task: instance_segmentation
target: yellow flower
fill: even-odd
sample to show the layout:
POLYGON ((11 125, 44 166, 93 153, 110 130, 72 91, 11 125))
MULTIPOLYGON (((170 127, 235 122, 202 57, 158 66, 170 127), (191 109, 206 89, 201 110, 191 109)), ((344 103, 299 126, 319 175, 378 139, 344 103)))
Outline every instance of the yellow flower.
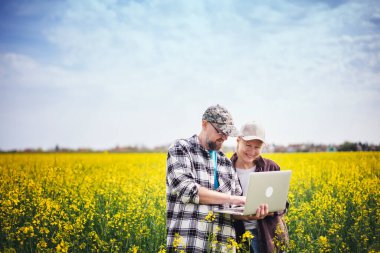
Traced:
POLYGON ((68 246, 62 239, 61 241, 56 247, 56 251, 59 252, 65 253, 68 252, 68 246))
POLYGON ((158 253, 166 253, 166 250, 164 245, 161 245, 159 250, 158 253))
POLYGON ((46 248, 47 246, 47 245, 46 241, 42 239, 37 245, 38 248, 46 248))
POLYGON ((324 236, 320 236, 318 240, 318 243, 320 247, 322 253, 323 252, 327 252, 331 251, 329 247, 328 239, 324 236))
POLYGON ((177 234, 176 232, 175 237, 173 241, 173 246, 175 251, 178 247, 182 246, 183 242, 183 237, 180 236, 178 232, 177 234))
POLYGON ((138 253, 139 247, 137 246, 133 246, 132 248, 132 252, 134 253, 138 253))
POLYGON ((209 211, 206 217, 205 216, 205 220, 208 222, 212 222, 215 221, 216 217, 214 213, 212 212, 214 211, 209 211))
POLYGON ((242 240, 240 241, 244 242, 248 241, 248 242, 252 239, 254 238, 254 234, 253 236, 251 232, 247 230, 242 236, 242 240))
POLYGON ((228 238, 227 240, 227 244, 232 248, 234 248, 238 250, 239 248, 240 250, 240 245, 232 238, 228 238))

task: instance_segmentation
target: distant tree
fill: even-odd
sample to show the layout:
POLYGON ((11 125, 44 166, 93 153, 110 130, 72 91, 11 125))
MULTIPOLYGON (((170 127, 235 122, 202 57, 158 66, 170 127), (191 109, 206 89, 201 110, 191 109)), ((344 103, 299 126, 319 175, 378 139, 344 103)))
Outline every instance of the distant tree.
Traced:
POLYGON ((347 141, 342 144, 338 146, 338 151, 357 151, 357 144, 355 143, 349 142, 347 141))

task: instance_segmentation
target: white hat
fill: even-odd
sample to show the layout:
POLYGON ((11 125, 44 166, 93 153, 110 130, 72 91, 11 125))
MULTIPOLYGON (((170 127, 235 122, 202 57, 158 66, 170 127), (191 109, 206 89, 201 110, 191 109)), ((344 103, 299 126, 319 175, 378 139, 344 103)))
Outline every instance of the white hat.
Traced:
POLYGON ((264 144, 265 142, 265 131, 263 127, 256 122, 254 121, 252 122, 250 122, 243 125, 239 134, 239 135, 242 139, 246 141, 255 140, 261 140, 264 144))

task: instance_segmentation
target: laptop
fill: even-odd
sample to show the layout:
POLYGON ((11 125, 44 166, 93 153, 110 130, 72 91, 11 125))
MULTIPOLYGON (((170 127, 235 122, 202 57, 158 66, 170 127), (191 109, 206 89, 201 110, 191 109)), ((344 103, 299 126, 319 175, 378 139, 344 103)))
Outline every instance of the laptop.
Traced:
POLYGON ((223 209, 219 209, 213 210, 214 212, 238 215, 252 215, 256 214, 256 211, 259 206, 264 203, 268 204, 269 212, 281 211, 285 209, 290 182, 291 170, 285 170, 283 171, 253 172, 249 176, 249 180, 247 188, 246 202, 244 206, 237 206, 229 208, 223 209))

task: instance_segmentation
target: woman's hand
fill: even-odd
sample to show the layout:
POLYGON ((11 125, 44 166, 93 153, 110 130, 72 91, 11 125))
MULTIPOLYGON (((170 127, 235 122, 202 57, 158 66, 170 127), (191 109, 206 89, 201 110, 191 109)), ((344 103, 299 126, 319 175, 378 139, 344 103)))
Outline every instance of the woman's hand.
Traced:
POLYGON ((261 204, 257 209, 255 215, 248 215, 242 216, 243 220, 249 221, 250 220, 258 220, 263 219, 269 214, 268 211, 268 204, 261 204))

